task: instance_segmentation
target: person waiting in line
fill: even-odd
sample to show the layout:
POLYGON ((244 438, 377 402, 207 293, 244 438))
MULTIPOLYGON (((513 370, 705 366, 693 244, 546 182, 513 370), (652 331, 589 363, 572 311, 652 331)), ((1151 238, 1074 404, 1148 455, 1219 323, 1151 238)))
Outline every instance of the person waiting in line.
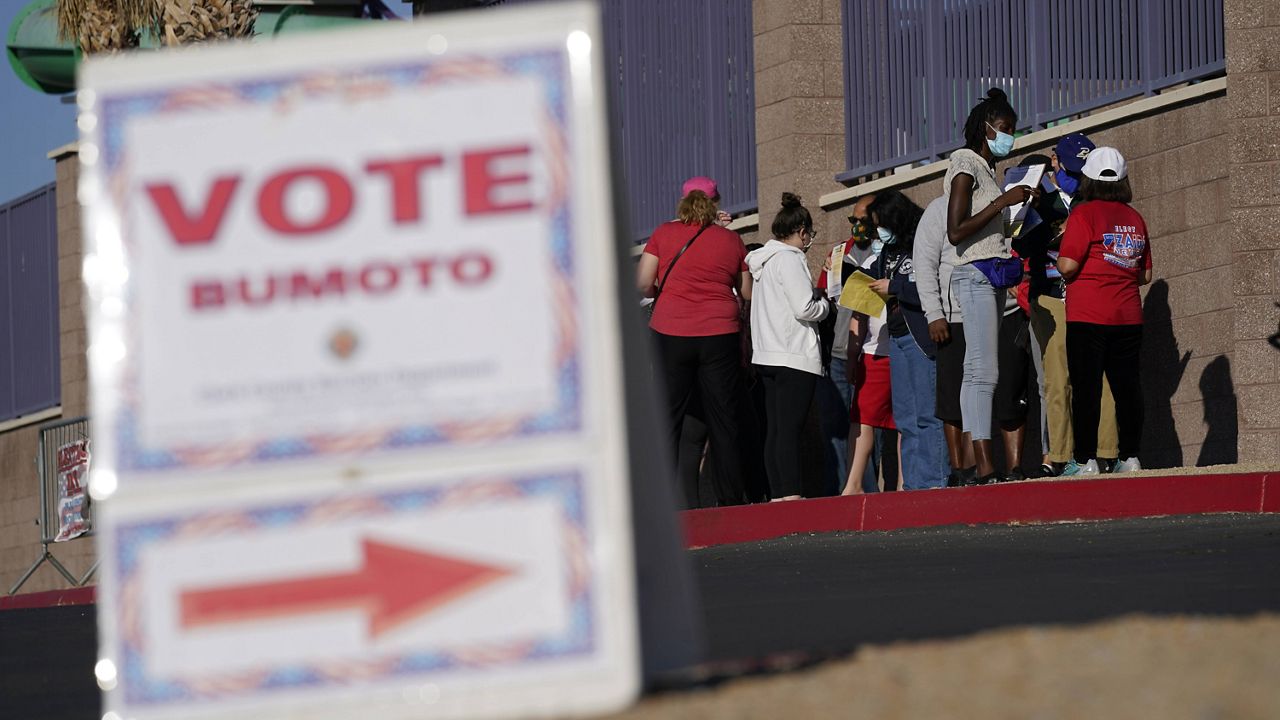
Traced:
POLYGON ((1033 371, 1032 351, 1027 312, 1023 309, 1025 280, 1019 286, 1009 289, 1005 295, 1005 306, 998 333, 998 376, 994 399, 994 414, 1002 435, 1005 464, 1004 481, 1017 481, 1025 479, 1026 475, 1022 469, 1022 450, 1029 410, 1028 391, 1033 371))
POLYGON ((811 215, 795 194, 782 193, 781 207, 772 224, 773 239, 745 257, 755 287, 750 314, 752 341, 752 364, 763 380, 768 420, 765 443, 765 460, 772 501, 793 500, 801 498, 802 480, 801 436, 822 368, 817 325, 831 310, 824 293, 815 289, 805 258, 816 236, 811 215))
MULTIPOLYGON (((654 298, 650 327, 654 330, 667 397, 669 445, 677 458, 684 419, 694 393, 699 392, 713 452, 717 459, 715 494, 719 505, 735 505, 744 502, 739 452, 738 410, 741 364, 740 332, 741 302, 751 298, 751 279, 745 264, 745 249, 739 235, 716 224, 719 213, 717 184, 708 177, 693 177, 684 183, 676 219, 656 228, 638 262, 637 285, 643 295, 654 298)), ((684 488, 685 498, 697 498, 697 488, 684 488)))
POLYGON ((1110 382, 1115 401, 1119 441, 1117 471, 1124 472, 1142 469, 1138 458, 1143 422, 1140 358, 1143 316, 1139 287, 1152 281, 1152 257, 1150 241, 1143 216, 1130 206, 1132 195, 1126 161, 1117 149, 1102 146, 1088 154, 1074 210, 1067 223, 1058 260, 1058 269, 1067 283, 1066 306, 1068 368, 1072 379, 1072 412, 1076 457, 1090 473, 1097 472, 1096 433, 1104 375, 1110 382))
MULTIPOLYGON (((850 384, 850 364, 858 361, 857 353, 851 358, 849 351, 849 328, 853 311, 836 303, 826 322, 831 322, 832 335, 828 375, 834 394, 825 400, 820 390, 818 397, 830 470, 838 471, 835 492, 843 492, 850 467, 850 459, 861 429, 850 422, 850 411, 854 396, 854 386, 850 384)), ((819 281, 819 287, 825 287, 829 299, 838 299, 844 284, 853 272, 872 257, 872 231, 864 220, 867 209, 875 195, 864 195, 856 201, 848 218, 851 224, 850 237, 833 251, 828 261, 829 265, 819 281)), ((864 484, 876 485, 879 471, 878 454, 873 450, 864 472, 864 484)))
MULTIPOLYGON (((1074 206, 1073 200, 1083 176, 1081 172, 1085 161, 1095 145, 1085 134, 1073 133, 1060 138, 1050 158, 1052 171, 1046 180, 1055 190, 1047 193, 1037 202, 1036 210, 1045 221, 1030 233, 1025 242, 1034 255, 1037 248, 1043 248, 1043 271, 1040 261, 1033 260, 1030 269, 1030 297, 1028 307, 1031 330, 1038 352, 1033 355, 1043 387, 1041 394, 1044 425, 1047 438, 1047 474, 1069 476, 1080 473, 1084 468, 1074 460, 1074 441, 1071 412, 1072 400, 1071 382, 1067 366, 1066 340, 1065 285, 1056 267, 1059 246, 1066 219, 1074 206)), ((1099 425, 1097 429, 1099 464, 1107 469, 1118 453, 1114 400, 1109 386, 1104 377, 1099 425)))
POLYGON ((889 190, 878 194, 868 209, 884 247, 872 272, 881 278, 873 282, 870 287, 886 300, 893 415, 900 439, 902 488, 908 490, 944 487, 948 476, 947 454, 941 421, 935 415, 936 382, 935 345, 930 337, 917 290, 912 257, 915 239, 923 210, 898 190, 889 190))
MULTIPOLYGON (((886 307, 875 317, 858 312, 851 313, 848 331, 848 379, 854 393, 850 411, 852 450, 849 474, 841 495, 849 495, 875 492, 896 490, 901 484, 900 444, 893 413, 891 378, 890 345, 886 307), (876 459, 880 461, 879 477, 867 469, 876 459)), ((860 219, 874 239, 871 244, 871 253, 859 266, 870 275, 886 245, 868 214, 860 219)))
POLYGON ((929 336, 936 347, 936 371, 935 416, 942 422, 950 469, 947 481, 947 486, 958 486, 971 483, 975 476, 971 439, 963 432, 960 400, 965 346, 962 314, 955 296, 951 276, 958 259, 954 247, 947 241, 946 224, 948 198, 944 195, 933 200, 925 209, 916 232, 913 260, 917 289, 929 336))
POLYGON ((1021 263, 1011 257, 1011 249, 1004 235, 1003 212, 1006 207, 1036 199, 1039 191, 1022 185, 1003 192, 995 176, 995 161, 1008 155, 1013 147, 1017 116, 1003 91, 994 87, 971 111, 965 123, 965 146, 951 154, 943 190, 948 199, 948 240, 956 247, 958 262, 953 271, 952 282, 963 314, 966 345, 961 400, 964 431, 971 435, 976 468, 974 483, 984 484, 1000 479, 993 461, 991 434, 994 392, 997 379, 997 337, 1005 290, 1021 281, 1021 263))
MULTIPOLYGON (((1023 264, 1024 275, 1021 283, 1008 291, 998 336, 998 379, 996 388, 994 412, 1002 434, 1006 464, 1004 480, 1013 481, 1024 479, 1022 451, 1029 411, 1030 380, 1034 379, 1039 397, 1041 437, 1039 444, 1041 449, 1040 466, 1031 472, 1032 478, 1055 474, 1048 463, 1044 415, 1044 386, 1040 376, 1039 351, 1034 345, 1029 322, 1029 305, 1033 281, 1041 284, 1046 272, 1048 231, 1045 224, 1054 221, 1054 201, 1050 193, 1042 193, 1034 204, 1035 216, 1029 212, 1020 232, 1011 241, 1015 255, 1023 264), (1041 220, 1032 226, 1032 216, 1041 220)), ((1033 153, 1018 163, 1021 168, 1039 168, 1042 173, 1049 172, 1050 157, 1033 153)))

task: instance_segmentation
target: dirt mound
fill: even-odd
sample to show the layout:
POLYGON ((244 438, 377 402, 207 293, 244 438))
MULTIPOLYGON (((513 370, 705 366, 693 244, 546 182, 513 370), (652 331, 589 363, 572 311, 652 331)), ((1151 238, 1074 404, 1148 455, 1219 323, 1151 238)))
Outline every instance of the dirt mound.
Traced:
POLYGON ((616 718, 630 720, 695 718, 699 720, 822 718, 893 720, 901 718, 979 718, 986 720, 1133 718, 1189 719, 1278 718, 1280 709, 1280 615, 1263 615, 1247 619, 1130 617, 1082 627, 1033 627, 993 631, 963 639, 865 647, 849 658, 790 673, 735 680, 711 688, 655 695, 616 718))

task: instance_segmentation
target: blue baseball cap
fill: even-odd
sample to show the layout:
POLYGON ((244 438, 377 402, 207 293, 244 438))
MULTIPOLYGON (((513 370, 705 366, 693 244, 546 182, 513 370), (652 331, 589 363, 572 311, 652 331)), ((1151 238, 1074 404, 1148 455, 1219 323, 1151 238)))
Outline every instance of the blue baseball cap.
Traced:
POLYGON ((1095 144, 1082 133, 1072 133, 1061 138, 1054 149, 1061 166, 1068 171, 1075 173, 1081 172, 1088 155, 1096 148, 1095 144))

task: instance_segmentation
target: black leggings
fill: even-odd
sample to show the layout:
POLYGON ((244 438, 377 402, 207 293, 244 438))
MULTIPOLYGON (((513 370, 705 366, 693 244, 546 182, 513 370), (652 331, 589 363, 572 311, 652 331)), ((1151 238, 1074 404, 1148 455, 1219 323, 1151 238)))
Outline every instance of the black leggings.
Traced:
POLYGON ((802 463, 800 449, 802 433, 815 392, 818 375, 786 367, 756 365, 756 369, 764 381, 767 424, 765 443, 765 464, 772 498, 801 494, 802 482, 802 463))
POLYGON ((1029 349, 1028 316, 1020 309, 1001 318, 998 333, 998 378, 994 398, 994 414, 1003 429, 1013 430, 1024 425, 1027 418, 1028 406, 1026 402, 1029 381, 1033 367, 1029 349))
MULTIPOLYGON (((738 334, 696 337, 670 336, 655 332, 662 362, 661 366, 668 398, 669 426, 669 442, 675 459, 680 457, 680 443, 685 417, 695 392, 699 395, 712 451, 717 459, 717 471, 712 476, 717 503, 721 506, 743 504, 742 474, 740 468, 738 414, 741 354, 738 334)), ((695 486, 683 488, 686 507, 698 507, 698 491, 695 486)))
POLYGON ((1105 325, 1081 322, 1067 322, 1066 350, 1072 391, 1072 419, 1075 447, 1074 458, 1081 463, 1096 458, 1103 375, 1107 377, 1115 402, 1119 451, 1118 456, 1122 460, 1137 456, 1143 428, 1144 409, 1139 362, 1142 339, 1142 325, 1105 325))

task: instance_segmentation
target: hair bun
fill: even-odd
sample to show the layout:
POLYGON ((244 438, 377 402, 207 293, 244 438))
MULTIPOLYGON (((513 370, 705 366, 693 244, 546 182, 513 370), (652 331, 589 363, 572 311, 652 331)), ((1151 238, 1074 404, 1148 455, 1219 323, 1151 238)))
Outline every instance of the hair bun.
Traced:
POLYGON ((1007 94, 1002 89, 993 87, 987 91, 987 99, 993 101, 1007 103, 1008 99, 1007 94))
POLYGON ((781 208, 798 208, 802 206, 801 199, 798 195, 790 192, 783 192, 781 200, 781 208))

